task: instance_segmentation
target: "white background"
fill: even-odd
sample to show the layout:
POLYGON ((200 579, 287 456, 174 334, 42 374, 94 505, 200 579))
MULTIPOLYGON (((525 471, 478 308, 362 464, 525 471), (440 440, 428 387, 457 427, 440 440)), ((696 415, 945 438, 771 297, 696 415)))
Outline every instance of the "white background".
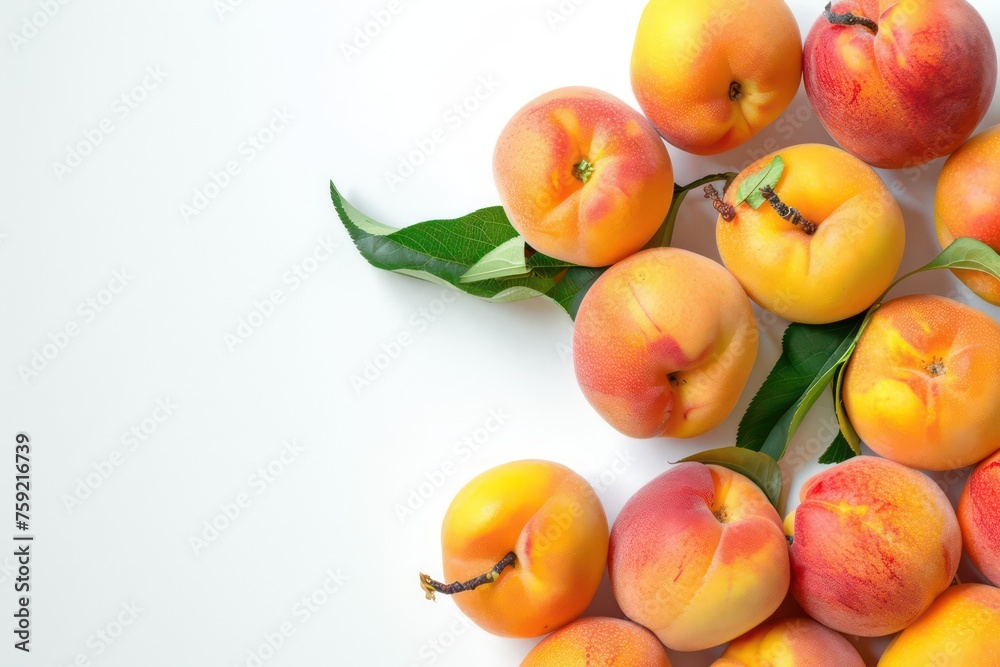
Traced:
MULTIPOLYGON (((354 250, 328 199, 330 178, 354 204, 390 225, 454 216, 498 202, 491 176, 492 145, 508 117, 537 94, 569 84, 598 86, 634 104, 627 73, 641 0, 563 3, 562 21, 552 23, 558 0, 491 3, 405 0, 389 26, 350 59, 342 49, 388 0, 318 2, 246 0, 221 13, 214 2, 65 2, 36 32, 24 27, 40 9, 39 0, 9 0, 0 12, 3 32, 32 36, 0 47, 2 192, 0 199, 0 295, 3 307, 0 376, 0 501, 11 507, 14 435, 23 430, 33 437, 33 652, 28 658, 12 649, 11 524, 0 524, 0 665, 248 665, 248 653, 285 624, 295 630, 266 665, 516 665, 535 642, 498 639, 461 623, 451 600, 427 603, 416 585, 418 570, 440 574, 439 523, 452 496, 471 476, 503 462, 528 457, 554 459, 597 481, 610 519, 635 491, 677 459, 703 448, 732 444, 739 416, 778 355, 783 322, 765 323, 758 365, 737 410, 721 428, 693 442, 630 441, 607 426, 587 405, 575 383, 569 349, 572 327, 564 312, 546 301, 497 306, 463 296, 445 305, 440 287, 371 269, 354 250), (384 176, 438 127, 447 139, 404 183, 391 190, 384 176), (242 493, 251 500, 229 527, 197 553, 189 541, 242 493), (199 214, 186 221, 181 210, 232 160, 240 169, 199 214), (360 392, 351 381, 402 333, 413 341, 360 392), (275 289, 284 299, 242 345, 225 341, 275 289), (482 428, 492 411, 503 411, 505 424, 472 456, 456 451, 455 443, 482 428), (104 122, 113 129, 67 174, 53 166, 104 122), (474 94, 483 76, 499 84, 461 123, 448 122, 450 108, 474 94), (303 450, 265 484, 256 475, 292 440, 303 450), (445 478, 410 516, 397 513, 428 476, 445 478), (112 631, 123 603, 142 610, 109 646, 97 631, 112 631), (26 380, 18 371, 45 349, 53 358, 26 380), (62 349, 44 347, 73 322, 80 330, 62 349), (178 406, 152 432, 158 399, 178 406), (134 449, 122 439, 133 426, 151 433, 134 449), (347 579, 332 596, 321 592, 330 572, 347 579), (117 270, 131 277, 117 294, 105 290, 117 270), (297 604, 308 595, 324 601, 306 618, 297 604), (303 266, 316 270, 298 286, 288 272, 303 266), (250 161, 249 136, 271 139, 250 161), (275 109, 292 119, 269 137, 275 109), (92 475, 119 452, 109 478, 92 475), (147 68, 160 68, 164 80, 144 79, 147 68), (91 314, 88 298, 106 302, 91 314), (78 489, 89 498, 67 505, 78 489)), ((812 141, 830 142, 800 93, 783 122, 731 153, 703 160, 671 150, 678 182, 742 167, 771 148, 812 141)), ((937 253, 930 212, 940 161, 911 173, 893 173, 908 225, 907 269, 922 265, 937 253)), ((818 442, 833 410, 826 397, 803 426, 785 463, 793 498, 826 442, 818 442)), ((716 258, 711 207, 692 196, 681 217, 674 244, 716 258)), ((909 280, 898 293, 933 291, 985 307, 947 274, 909 280)), ((806 33, 825 1, 790 2, 806 33)), ((606 581, 590 613, 616 613, 606 581)), ((1000 35, 1000 9, 981 0, 975 3, 1000 35)), ((707 665, 717 652, 674 657, 676 665, 707 665)), ((952 496, 960 492, 967 470, 943 480, 952 496)), ((999 102, 982 126, 1000 123, 999 102)))

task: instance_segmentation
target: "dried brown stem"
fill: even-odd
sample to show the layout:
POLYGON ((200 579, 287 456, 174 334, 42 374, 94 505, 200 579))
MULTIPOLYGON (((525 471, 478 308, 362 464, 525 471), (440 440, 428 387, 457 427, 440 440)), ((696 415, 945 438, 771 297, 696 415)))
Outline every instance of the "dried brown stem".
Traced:
POLYGON ((860 25, 868 29, 874 34, 878 34, 879 29, 877 23, 869 18, 857 16, 850 12, 839 14, 835 13, 832 8, 832 2, 829 2, 824 11, 824 17, 832 24, 849 26, 860 25))
POLYGON ((705 198, 712 200, 714 207, 720 215, 725 221, 730 222, 735 219, 737 213, 735 207, 723 201, 718 191, 713 185, 709 184, 704 188, 705 198))
POLYGON ((778 196, 770 186, 765 186, 760 188, 761 194, 770 204, 775 211, 779 216, 797 226, 800 226, 805 233, 810 236, 816 233, 818 226, 804 217, 798 210, 783 203, 778 196))
POLYGON ((444 584, 433 579, 426 574, 420 573, 420 584, 428 600, 434 600, 436 592, 447 595, 453 595, 461 592, 473 590, 479 586, 495 582, 505 568, 513 565, 516 561, 516 554, 511 551, 488 572, 465 582, 454 582, 450 584, 444 584))

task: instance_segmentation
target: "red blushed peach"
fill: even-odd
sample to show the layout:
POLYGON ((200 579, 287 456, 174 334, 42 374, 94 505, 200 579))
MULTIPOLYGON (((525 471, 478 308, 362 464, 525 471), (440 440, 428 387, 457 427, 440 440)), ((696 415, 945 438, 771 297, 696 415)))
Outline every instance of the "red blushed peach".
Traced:
POLYGON ((923 474, 886 459, 862 455, 808 479, 800 494, 801 505, 785 521, 791 537, 792 593, 806 613, 833 630, 860 636, 881 636, 900 631, 914 621, 953 580, 960 562, 962 543, 958 522, 951 504, 941 489, 923 474))
MULTIPOLYGON (((996 178, 1000 170, 1000 124, 972 138, 947 160, 938 183, 935 204, 935 219, 939 241, 944 249, 960 237, 970 237, 984 242, 1000 253, 1000 181, 996 178)), ((1000 306, 1000 281, 982 272, 966 270, 954 270, 955 275, 977 295, 991 304, 1000 306)))
POLYGON ((639 438, 665 436, 682 438, 698 436, 720 424, 733 410, 753 367, 758 347, 758 331, 751 303, 733 276, 717 263, 693 253, 675 248, 659 248, 641 252, 613 266, 597 280, 584 298, 576 320, 573 349, 577 380, 588 401, 609 423, 624 434, 639 438))
POLYGON ((838 0, 818 19, 807 38, 804 49, 804 77, 807 94, 822 123, 843 148, 876 167, 897 168, 919 165, 952 153, 969 137, 988 110, 997 84, 997 55, 987 24, 967 0, 838 0))
POLYGON ((556 90, 536 99, 520 110, 502 131, 493 157, 494 173, 500 199, 513 226, 533 249, 552 257, 584 266, 607 266, 642 249, 663 223, 673 198, 673 172, 668 152, 654 129, 642 115, 612 95, 592 88, 575 87, 556 90))
POLYGON ((539 644, 526 656, 519 667, 672 667, 663 645, 649 630, 630 622, 612 618, 584 618, 576 621, 549 636, 539 644))
POLYGON ((962 494, 958 508, 958 515, 966 550, 976 567, 994 584, 1000 585, 1000 451, 982 463, 973 472, 962 494))
POLYGON ((832 664, 841 667, 865 667, 865 663, 853 645, 842 636, 811 619, 801 618, 793 618, 781 620, 772 620, 731 642, 720 660, 713 663, 712 667, 812 667, 827 667, 832 664))
POLYGON ((949 470, 976 464, 1000 448, 1000 325, 980 311, 942 296, 913 295, 895 299, 881 306, 860 339, 845 376, 843 395, 846 410, 861 439, 879 454, 910 467, 931 470, 949 470))
POLYGON ((608 564, 613 593, 625 615, 653 631, 668 648, 680 651, 698 651, 732 640, 767 619, 785 599, 789 580, 788 551, 778 515, 762 491, 747 478, 725 468, 697 463, 685 463, 675 466, 646 485, 624 505, 612 529, 608 564))
POLYGON ((896 638, 886 650, 878 663, 878 667, 996 667, 1000 662, 1000 589, 980 584, 967 584, 952 587, 942 594, 924 614, 896 638))

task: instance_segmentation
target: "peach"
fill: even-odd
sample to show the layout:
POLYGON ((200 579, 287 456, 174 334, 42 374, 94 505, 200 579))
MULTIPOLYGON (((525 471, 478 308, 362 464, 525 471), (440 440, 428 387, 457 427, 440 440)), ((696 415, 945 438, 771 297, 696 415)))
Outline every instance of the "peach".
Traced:
POLYGON ((674 185, 672 166, 666 148, 654 129, 642 115, 612 95, 592 88, 574 87, 555 90, 536 99, 519 111, 502 131, 493 156, 494 175, 500 198, 512 225, 533 249, 555 258, 585 266, 607 266, 642 249, 662 225, 672 203, 674 185))
POLYGON ((918 667, 936 665, 955 667, 995 667, 1000 659, 1000 589, 980 584, 966 584, 952 587, 942 594, 924 614, 897 637, 888 647, 878 663, 879 667, 918 667))
POLYGON ((640 626, 623 620, 611 618, 584 618, 576 621, 549 636, 534 648, 523 660, 520 667, 592 667, 618 665, 625 667, 670 667, 671 663, 664 648, 651 632, 640 626))
MULTIPOLYGON (((442 530, 445 581, 465 582, 482 577, 479 587, 454 594, 455 603, 478 626, 495 635, 528 638, 551 632, 578 617, 590 603, 604 574, 609 539, 607 518, 596 492, 581 476, 561 465, 546 461, 529 460, 505 464, 482 473, 459 491, 445 515, 442 530)), ((421 582, 430 599, 436 593, 453 594, 449 588, 421 574, 421 582)))
POLYGON ((720 660, 713 663, 712 667, 723 667, 728 663, 732 667, 825 667, 832 664, 841 667, 865 667, 865 663, 853 645, 842 636, 811 619, 802 618, 769 621, 730 643, 720 660))
POLYGON ((798 24, 783 0, 651 0, 642 14, 633 51, 631 69, 632 88, 641 107, 667 142, 685 151, 701 155, 717 154, 740 145, 779 117, 794 98, 801 81, 801 39, 798 24))
POLYGON ((992 583, 1000 585, 1000 450, 996 454, 981 463, 972 473, 961 497, 958 507, 958 515, 966 551, 974 564, 992 583))
POLYGON ((626 435, 638 438, 661 436, 684 438, 700 435, 720 424, 733 410, 753 367, 758 347, 758 332, 751 304, 734 278, 720 265, 695 253, 673 248, 656 248, 639 253, 613 266, 594 283, 582 302, 576 320, 573 345, 576 376, 586 398, 608 423, 626 435))
POLYGON ((900 631, 914 621, 951 582, 956 574, 963 546, 955 512, 942 490, 924 474, 885 459, 862 455, 811 477, 800 491, 800 506, 786 519, 786 528, 793 539, 790 549, 793 595, 807 614, 832 629, 853 635, 880 636, 900 631))
POLYGON ((781 204, 794 208, 815 228, 784 218, 768 200, 755 209, 748 203, 740 203, 731 222, 720 216, 717 226, 717 241, 722 261, 736 277, 752 299, 766 309, 786 319, 811 324, 837 322, 867 310, 890 285, 902 261, 906 232, 900 207, 877 174, 870 167, 840 149, 823 145, 798 145, 763 158, 744 170, 727 190, 724 200, 735 205, 740 187, 746 179, 766 168, 780 154, 785 166, 781 178, 773 189, 781 204))
POLYGON ((845 376, 843 390, 844 406, 858 434, 876 453, 908 466, 928 470, 948 470, 973 465, 1000 448, 1000 324, 976 309, 943 297, 918 295, 891 300, 878 309, 860 339, 845 376))
POLYGON ((815 22, 804 46, 804 77, 806 92, 823 125, 842 147, 873 166, 893 169, 916 166, 954 152, 972 133, 988 111, 997 83, 997 55, 987 24, 968 1, 957 0, 838 0, 815 22), (854 14, 853 22, 844 16, 854 14))
POLYGON ((614 596, 627 617, 653 631, 668 648, 680 651, 698 651, 732 640, 766 620, 782 603, 789 586, 788 551, 779 516, 762 491, 744 476, 723 467, 683 462, 651 481, 625 504, 612 529, 608 566, 614 596))
MULTIPOLYGON (((945 164, 938 183, 935 204, 935 219, 938 237, 942 247, 947 248, 958 237, 970 237, 984 242, 1000 253, 1000 183, 995 176, 1000 170, 1000 124, 972 138, 950 157, 945 164)), ((970 270, 954 270, 955 275, 977 295, 991 304, 1000 306, 1000 281, 984 273, 970 270)))

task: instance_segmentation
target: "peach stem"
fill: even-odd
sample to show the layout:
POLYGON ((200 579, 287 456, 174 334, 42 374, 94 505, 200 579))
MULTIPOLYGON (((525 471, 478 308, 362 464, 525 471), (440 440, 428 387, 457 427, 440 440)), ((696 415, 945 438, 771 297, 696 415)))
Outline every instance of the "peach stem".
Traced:
POLYGON ((824 11, 824 16, 831 24, 848 26, 861 25, 877 35, 879 29, 877 23, 870 19, 865 17, 860 17, 849 12, 842 14, 835 13, 832 9, 832 2, 829 2, 824 11))
POLYGON ((781 200, 771 187, 765 186, 760 188, 761 195, 767 200, 775 211, 779 216, 797 226, 801 226, 802 230, 808 235, 814 235, 819 227, 814 223, 808 220, 796 209, 785 204, 781 200))
POLYGON ((489 572, 464 582, 454 582, 450 584, 444 584, 433 579, 426 574, 420 573, 421 588, 424 590, 427 600, 435 600, 435 593, 441 593, 447 595, 453 595, 461 592, 473 590, 479 586, 495 582, 506 567, 513 565, 517 561, 515 552, 510 552, 493 567, 489 572))
POLYGON ((645 248, 670 247, 674 230, 681 205, 689 192, 694 189, 721 180, 726 182, 726 188, 739 175, 731 172, 708 175, 687 185, 682 186, 675 184, 674 189, 674 200, 663 224, 645 248))

